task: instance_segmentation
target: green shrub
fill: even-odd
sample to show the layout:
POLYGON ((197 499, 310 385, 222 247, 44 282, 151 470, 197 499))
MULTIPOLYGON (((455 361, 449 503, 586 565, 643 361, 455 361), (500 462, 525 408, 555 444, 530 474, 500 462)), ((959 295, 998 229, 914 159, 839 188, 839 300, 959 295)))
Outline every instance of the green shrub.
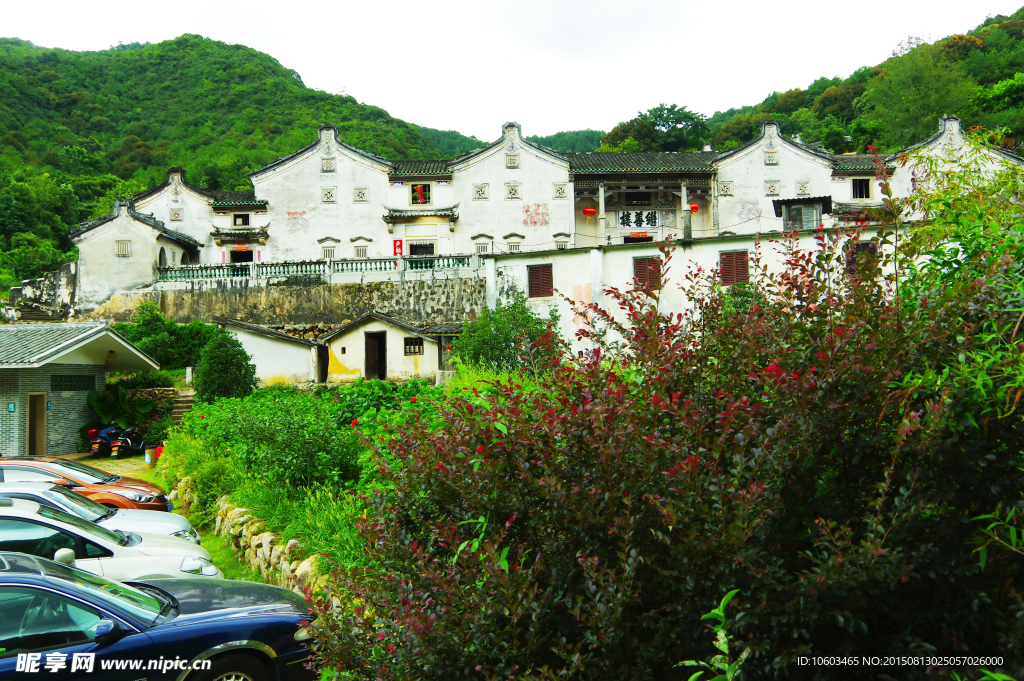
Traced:
POLYGON ((132 396, 119 382, 108 386, 102 393, 92 390, 87 393, 87 404, 98 417, 98 425, 104 426, 113 425, 123 429, 128 427, 141 425, 146 415, 152 412, 156 406, 156 401, 148 398, 132 396))
POLYGON ((465 326, 462 333, 452 340, 452 352, 465 363, 509 371, 519 368, 522 364, 521 353, 552 328, 558 329, 559 315, 554 305, 550 310, 549 320, 544 320, 529 306, 525 295, 519 291, 508 303, 499 303, 495 309, 485 308, 477 319, 465 326))
MULTIPOLYGON (((154 359, 166 370, 181 370, 188 366, 197 367, 203 349, 216 330, 215 326, 196 321, 186 325, 180 325, 164 316, 157 305, 151 302, 143 302, 135 308, 131 322, 114 324, 113 329, 154 359)), ((156 386, 137 386, 141 387, 158 387, 156 386)))
POLYGON ((322 555, 337 563, 348 565, 363 564, 363 542, 354 528, 365 507, 356 491, 341 491, 330 485, 317 485, 286 495, 256 479, 248 478, 230 497, 235 504, 252 510, 254 516, 260 519, 269 530, 280 533, 285 541, 295 539, 301 543, 303 552, 308 555, 322 555))
MULTIPOLYGON (((317 666, 345 670, 358 679, 688 679, 697 670, 676 667, 680 661, 704 659, 711 639, 702 614, 719 606, 722 594, 739 589, 730 632, 751 651, 742 669, 746 678, 806 677, 797 660, 804 655, 918 654, 955 645, 965 654, 1002 655, 1008 672, 1022 671, 1017 651, 1024 640, 1018 554, 990 551, 984 571, 978 564, 973 518, 992 511, 1001 501, 1022 499, 1024 365, 1017 331, 1022 303, 1005 276, 1015 264, 1009 257, 975 264, 977 276, 955 279, 922 273, 925 296, 908 302, 896 295, 895 265, 906 256, 885 249, 876 270, 845 275, 843 237, 818 233, 816 248, 801 253, 796 235, 779 247, 792 254, 787 278, 761 273, 755 296, 736 306, 713 280, 689 280, 684 291, 698 324, 658 311, 658 292, 607 292, 620 308, 585 334, 597 347, 592 358, 565 357, 528 393, 504 385, 484 396, 454 394, 437 408, 437 425, 408 423, 374 454, 383 484, 366 491, 367 513, 358 531, 366 546, 362 564, 340 567, 334 577, 341 604, 317 599, 314 652, 317 666)), ((925 678, 920 668, 906 678, 925 678)))
POLYGON ((164 450, 160 462, 160 475, 167 480, 169 487, 173 487, 185 477, 191 477, 197 497, 196 502, 190 510, 190 518, 195 526, 200 527, 208 525, 214 517, 214 504, 218 498, 236 490, 243 476, 228 456, 220 455, 216 450, 209 447, 200 439, 175 431, 164 450))
POLYGON ((255 366, 251 362, 251 356, 247 354, 235 335, 225 329, 216 329, 202 351, 194 376, 195 401, 200 402, 212 402, 219 399, 244 397, 252 393, 258 385, 255 366))
POLYGON ((146 371, 108 376, 107 385, 115 383, 128 390, 156 388, 171 388, 175 387, 178 374, 172 371, 161 370, 157 371, 146 371))

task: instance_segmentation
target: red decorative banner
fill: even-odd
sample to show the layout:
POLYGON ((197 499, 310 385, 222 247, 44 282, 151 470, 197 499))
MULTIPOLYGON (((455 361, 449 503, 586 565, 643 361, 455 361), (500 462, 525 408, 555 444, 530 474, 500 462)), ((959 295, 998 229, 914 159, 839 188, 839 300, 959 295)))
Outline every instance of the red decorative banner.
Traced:
POLYGON ((403 240, 399 239, 395 239, 393 242, 394 251, 393 255, 398 256, 403 255, 403 240))

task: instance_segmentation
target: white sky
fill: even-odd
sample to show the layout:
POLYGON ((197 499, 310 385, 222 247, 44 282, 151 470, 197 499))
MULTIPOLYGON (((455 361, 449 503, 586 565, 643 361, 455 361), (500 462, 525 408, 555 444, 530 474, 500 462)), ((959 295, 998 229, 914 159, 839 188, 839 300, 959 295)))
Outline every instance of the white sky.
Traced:
POLYGON ((516 119, 527 135, 588 128, 606 130, 661 102, 676 103, 705 114, 761 101, 769 92, 807 86, 819 76, 846 76, 861 66, 882 62, 908 34, 935 40, 974 28, 989 15, 1014 13, 1024 0, 980 0, 968 3, 951 0, 871 0, 822 2, 813 0, 735 0, 617 1, 515 0, 511 2, 372 0, 326 4, 299 0, 239 2, 180 0, 169 2, 51 0, 43 5, 8 0, 0 17, 0 35, 28 40, 37 45, 77 50, 101 50, 120 42, 160 42, 188 32, 261 50, 300 74, 307 85, 331 92, 345 92, 409 122, 442 129, 453 129, 488 141, 499 136, 501 123, 516 119))

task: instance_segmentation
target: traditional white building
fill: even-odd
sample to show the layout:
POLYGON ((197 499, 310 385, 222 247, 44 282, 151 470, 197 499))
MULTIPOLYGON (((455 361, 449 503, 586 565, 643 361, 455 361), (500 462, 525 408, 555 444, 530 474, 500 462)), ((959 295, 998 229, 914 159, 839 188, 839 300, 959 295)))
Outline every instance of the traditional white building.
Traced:
MULTIPOLYGON (((76 311, 95 309, 117 292, 141 289, 182 291, 214 286, 264 286, 297 277, 329 284, 365 284, 392 281, 429 283, 440 278, 486 279, 489 305, 522 290, 541 308, 556 300, 554 289, 581 302, 599 302, 604 287, 629 287, 664 240, 681 246, 675 265, 678 274, 684 265, 717 271, 726 286, 749 278, 754 248, 762 237, 796 232, 809 242, 818 226, 832 230, 848 220, 864 221, 864 210, 881 205, 875 156, 831 153, 782 135, 776 122, 766 121, 756 139, 726 151, 563 154, 526 141, 517 122, 505 123, 497 141, 453 160, 388 161, 341 142, 334 126, 320 126, 316 141, 251 173, 252 191, 211 191, 188 183, 183 169, 172 168, 163 184, 115 206, 111 215, 82 224, 73 236, 81 252, 76 276, 64 276, 59 282, 74 280, 74 294, 42 294, 43 285, 12 290, 11 304, 44 308, 47 300, 73 299, 76 311)), ((908 150, 938 153, 954 162, 964 142, 957 118, 943 117, 938 134, 914 147, 883 158, 897 196, 909 196, 923 171, 906 163, 908 150)), ((771 270, 782 265, 770 248, 763 248, 764 263, 771 270)), ((992 162, 1023 160, 1009 153, 991 152, 992 162)), ((563 315, 563 331, 571 335, 574 314, 563 315)))

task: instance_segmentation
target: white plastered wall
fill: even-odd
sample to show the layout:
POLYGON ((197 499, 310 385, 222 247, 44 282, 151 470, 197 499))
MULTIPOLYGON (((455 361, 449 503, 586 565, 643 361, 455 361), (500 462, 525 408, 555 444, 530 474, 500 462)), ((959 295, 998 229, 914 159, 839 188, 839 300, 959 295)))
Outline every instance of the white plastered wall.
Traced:
POLYGON ((317 381, 317 356, 315 347, 307 345, 269 337, 232 326, 226 326, 228 330, 235 334, 245 350, 252 358, 261 385, 294 384, 317 381))
POLYGON ((404 351, 404 338, 417 335, 377 320, 369 320, 363 324, 331 338, 328 343, 329 353, 328 382, 348 382, 364 377, 366 361, 365 350, 367 333, 386 332, 386 364, 388 380, 404 381, 416 379, 433 381, 438 367, 438 351, 437 342, 427 337, 423 337, 424 354, 405 356, 404 351))

